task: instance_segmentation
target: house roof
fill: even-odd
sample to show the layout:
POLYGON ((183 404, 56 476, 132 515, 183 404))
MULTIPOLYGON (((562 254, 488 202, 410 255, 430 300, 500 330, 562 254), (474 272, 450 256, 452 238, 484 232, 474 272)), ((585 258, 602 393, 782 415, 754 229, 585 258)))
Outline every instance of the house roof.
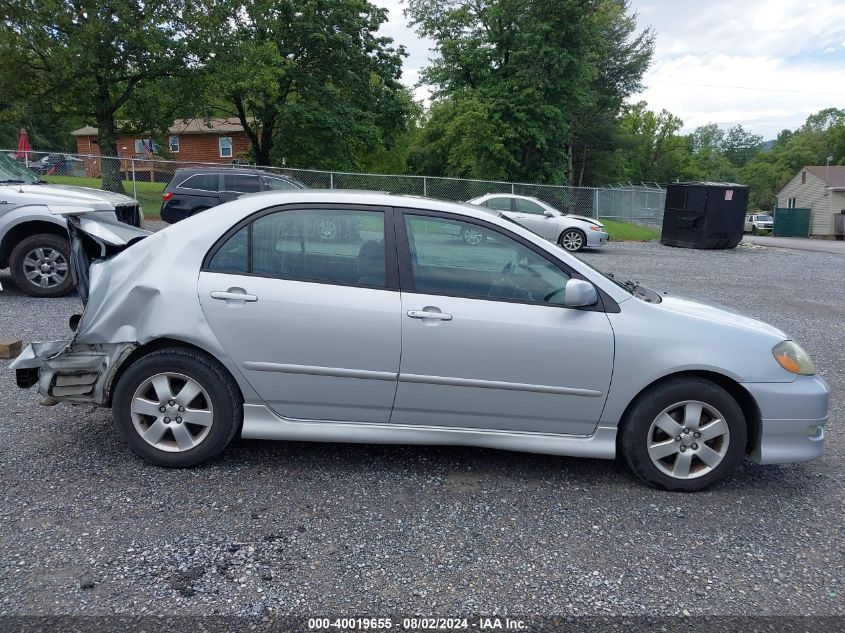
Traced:
POLYGON ((806 170, 811 173, 824 182, 826 182, 828 187, 835 189, 845 189, 845 166, 837 165, 828 166, 822 165, 820 166, 805 166, 802 171, 806 170))
MULTIPOLYGON (((176 135, 203 134, 213 134, 237 132, 242 132, 244 129, 238 118, 185 118, 175 120, 172 125, 168 128, 168 133, 176 135)), ((86 126, 70 132, 75 136, 96 136, 98 133, 98 128, 91 126, 86 126)))

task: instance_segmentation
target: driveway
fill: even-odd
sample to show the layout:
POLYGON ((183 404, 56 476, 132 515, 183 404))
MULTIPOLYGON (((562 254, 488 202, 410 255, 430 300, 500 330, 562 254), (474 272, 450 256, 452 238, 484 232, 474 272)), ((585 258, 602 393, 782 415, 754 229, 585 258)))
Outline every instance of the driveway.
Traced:
POLYGON ((793 238, 762 236, 745 236, 742 242, 755 245, 780 248, 785 248, 808 251, 845 255, 845 241, 828 240, 804 238, 793 238))

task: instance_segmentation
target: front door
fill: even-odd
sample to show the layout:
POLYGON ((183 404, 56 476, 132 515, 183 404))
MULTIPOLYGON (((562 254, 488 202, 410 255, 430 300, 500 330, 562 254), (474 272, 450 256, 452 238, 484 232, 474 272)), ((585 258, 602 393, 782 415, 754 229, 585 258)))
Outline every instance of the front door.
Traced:
POLYGON ((400 352, 400 302, 394 248, 385 246, 385 213, 380 210, 309 208, 276 211, 259 217, 240 228, 211 255, 199 277, 198 290, 205 317, 218 340, 259 396, 280 416, 297 419, 387 423, 396 391, 400 352))
POLYGON ((402 355, 398 388, 391 423, 583 435, 590 435, 598 423, 610 384, 614 350, 613 334, 605 312, 562 307, 563 289, 570 275, 562 266, 531 248, 523 239, 481 222, 467 222, 448 215, 406 211, 397 223, 402 279, 402 355), (487 237, 476 246, 468 246, 449 237, 469 226, 487 237))
POLYGON ((544 238, 551 241, 557 241, 558 235, 557 224, 553 216, 546 215, 546 210, 538 204, 530 200, 519 198, 514 199, 515 210, 510 216, 518 223, 544 238))

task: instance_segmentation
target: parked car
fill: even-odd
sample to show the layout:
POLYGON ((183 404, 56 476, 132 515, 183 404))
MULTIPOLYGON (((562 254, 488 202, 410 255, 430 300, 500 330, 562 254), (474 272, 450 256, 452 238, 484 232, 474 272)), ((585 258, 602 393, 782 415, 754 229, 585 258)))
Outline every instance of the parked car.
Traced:
POLYGON ((71 256, 67 225, 64 218, 52 211, 77 212, 96 209, 97 215, 138 228, 143 223, 139 201, 125 195, 84 187, 47 184, 20 163, 2 153, 0 157, 0 269, 9 267, 13 281, 23 291, 33 296, 54 297, 65 295, 72 290, 74 284, 69 266, 71 256))
POLYGON ((190 216, 225 202, 230 201, 244 194, 270 190, 279 191, 297 190, 307 188, 305 184, 293 178, 261 170, 221 167, 179 168, 163 191, 160 218, 168 223, 173 224, 190 216))
POLYGON ((744 232, 749 232, 755 235, 761 232, 773 232, 774 220, 772 216, 764 214, 752 214, 746 216, 744 232))
MULTIPOLYGON (((486 207, 497 211, 548 240, 558 244, 569 252, 576 252, 588 247, 600 247, 606 244, 609 238, 606 227, 599 221, 583 216, 565 214, 537 198, 510 194, 487 194, 467 202, 486 207)), ((470 234, 464 238, 474 240, 477 236, 470 234)))
POLYGON ((805 351, 779 329, 720 308, 614 279, 505 218, 466 205, 368 192, 314 190, 248 195, 139 240, 132 229, 117 235, 115 222, 69 216, 74 240, 84 233, 74 265, 81 279, 80 292, 86 310, 70 320, 75 332, 70 340, 30 344, 12 364, 19 387, 37 386, 47 403, 62 401, 111 407, 117 427, 133 451, 149 462, 168 467, 189 467, 218 455, 234 437, 312 441, 464 445, 609 459, 620 451, 633 471, 648 484, 670 490, 701 490, 727 475, 746 454, 763 464, 810 460, 822 455, 830 392, 805 351), (306 229, 322 220, 354 216, 361 229, 354 243, 325 242, 306 229), (490 237, 470 250, 445 229, 467 225, 490 237), (110 260, 85 263, 124 249, 110 260))
POLYGON ((39 175, 73 175, 83 168, 83 161, 77 157, 61 154, 49 154, 34 162, 30 163, 30 169, 35 173, 39 175))

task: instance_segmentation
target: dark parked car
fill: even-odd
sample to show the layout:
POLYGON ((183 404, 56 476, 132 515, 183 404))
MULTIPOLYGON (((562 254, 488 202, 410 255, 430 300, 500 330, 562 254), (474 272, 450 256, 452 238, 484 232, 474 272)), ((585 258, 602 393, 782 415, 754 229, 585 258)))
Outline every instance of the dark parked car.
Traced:
POLYGON ((203 168, 190 168, 178 169, 162 194, 161 219, 171 224, 204 210, 235 199, 244 194, 270 190, 280 191, 306 189, 306 185, 293 178, 261 170, 249 169, 207 167, 203 168))
POLYGON ((73 156, 61 154, 49 154, 36 161, 29 164, 29 168, 38 175, 73 175, 76 170, 83 168, 83 161, 73 156))

